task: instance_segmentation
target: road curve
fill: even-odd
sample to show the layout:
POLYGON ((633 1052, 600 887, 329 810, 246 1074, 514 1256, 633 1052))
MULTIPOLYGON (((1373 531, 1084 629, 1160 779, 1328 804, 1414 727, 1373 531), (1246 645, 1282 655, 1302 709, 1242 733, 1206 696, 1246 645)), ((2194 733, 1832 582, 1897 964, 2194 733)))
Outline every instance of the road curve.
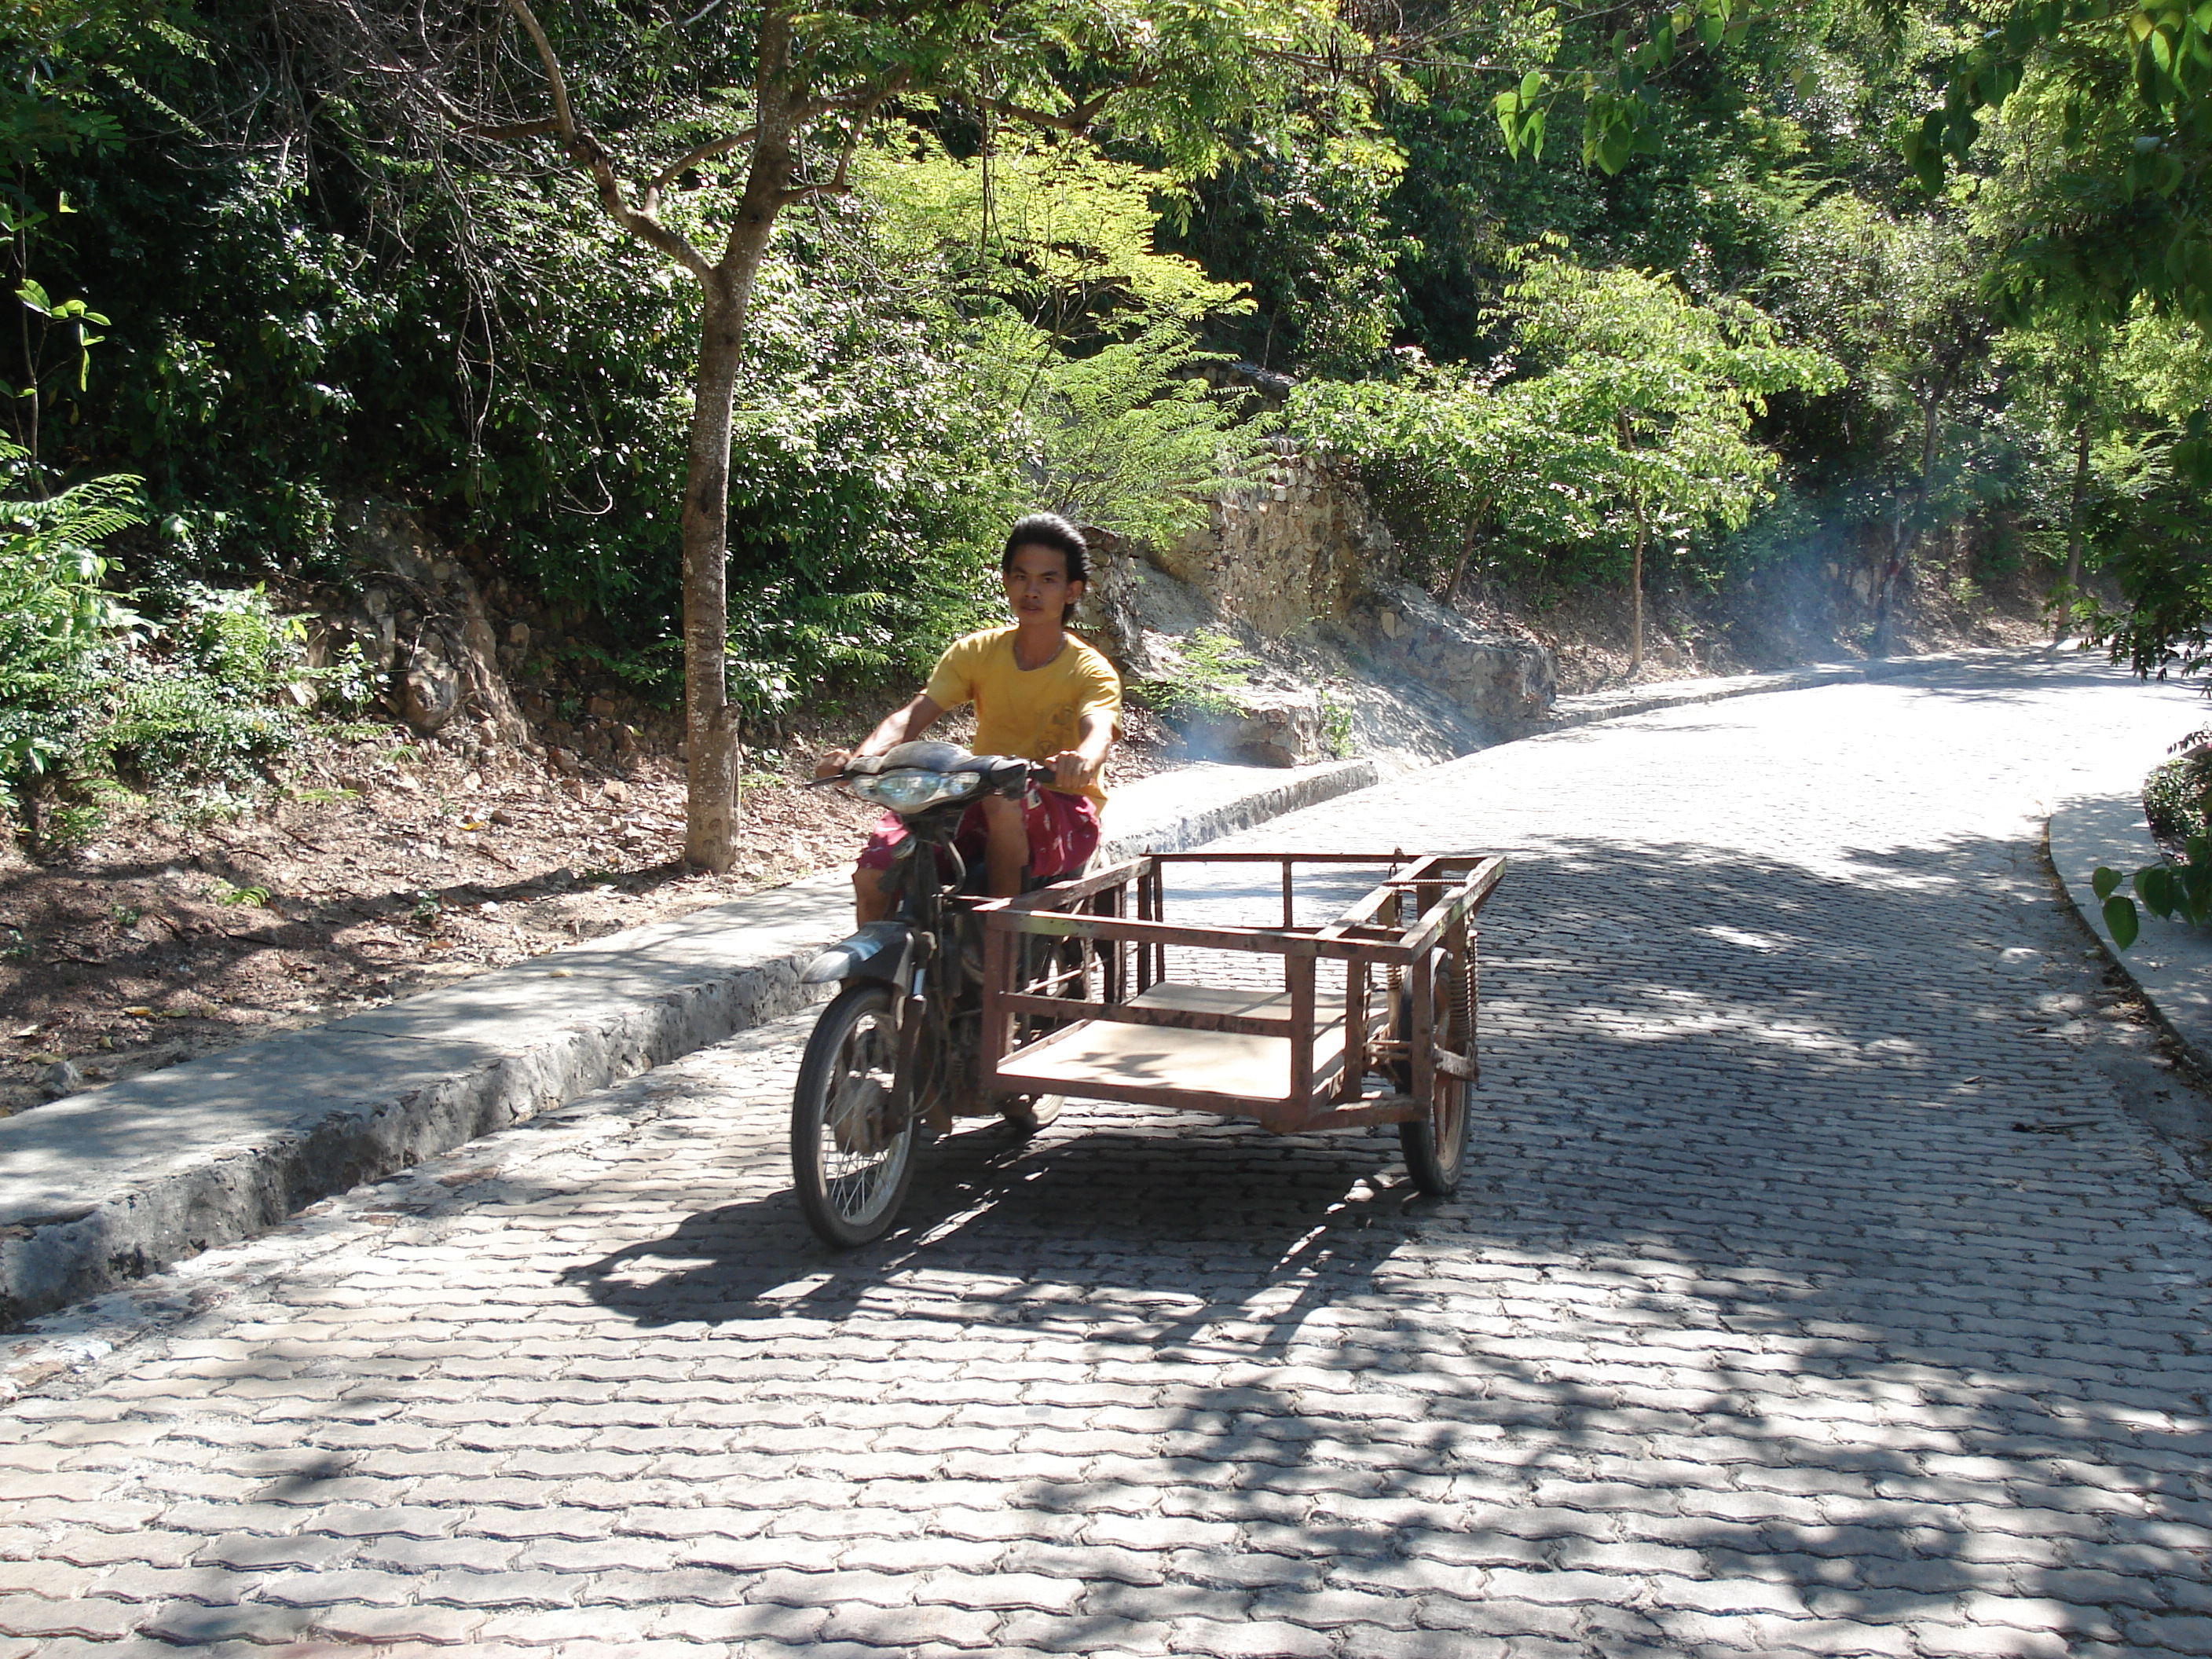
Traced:
POLYGON ((804 1020, 767 1028, 311 1212, 272 1235, 54 1322, 21 1348, 51 1373, 0 1416, 0 1659, 301 1642, 371 1651, 865 1655, 1028 1651, 1295 1656, 2212 1654, 2212 1225, 2186 1201, 2202 1185, 2153 1118, 2189 1135, 2203 1103, 2172 1074, 2053 894, 2039 840, 2051 801, 2135 776, 2200 714, 2195 699, 2076 662, 2029 662, 1682 708, 1510 745, 1268 825, 1251 846, 1482 848, 1514 860, 1485 928, 1484 1074, 1474 1172, 1451 1203, 1413 1199, 1383 1133, 1291 1139, 1135 1109, 1077 1109, 1029 1147, 976 1130, 937 1149, 900 1237, 843 1259, 813 1248, 787 1191, 781 1120, 804 1020))

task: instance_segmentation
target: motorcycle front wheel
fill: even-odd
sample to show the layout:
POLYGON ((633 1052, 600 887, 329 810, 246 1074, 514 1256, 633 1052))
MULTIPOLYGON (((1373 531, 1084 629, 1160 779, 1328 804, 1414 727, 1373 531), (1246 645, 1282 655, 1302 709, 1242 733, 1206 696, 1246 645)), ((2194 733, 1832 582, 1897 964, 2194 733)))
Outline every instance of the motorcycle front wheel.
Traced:
POLYGON ((849 983, 827 1006, 816 1024, 802 1058, 793 1102, 791 1135, 792 1160, 798 1198, 809 1224, 824 1243, 848 1249, 878 1239, 893 1226, 915 1175, 918 1127, 895 1093, 897 1042, 891 988, 876 981, 849 983))

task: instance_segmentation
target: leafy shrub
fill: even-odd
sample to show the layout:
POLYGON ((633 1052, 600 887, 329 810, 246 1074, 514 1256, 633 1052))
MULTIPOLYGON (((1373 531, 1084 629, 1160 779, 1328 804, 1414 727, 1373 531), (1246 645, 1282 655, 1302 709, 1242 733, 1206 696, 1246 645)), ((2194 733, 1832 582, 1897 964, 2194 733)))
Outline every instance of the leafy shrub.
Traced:
POLYGON ((307 732, 306 714, 320 681, 347 682, 355 666, 344 659, 321 671, 307 666, 305 628, 299 618, 278 614, 263 586, 225 590, 195 585, 184 591, 176 618, 128 655, 110 689, 110 714, 93 743, 115 772, 143 783, 255 792, 268 765, 297 745, 307 732))
POLYGON ((2212 922, 2212 729, 2193 732, 2172 746, 2172 757, 2153 769, 2145 781, 2142 794, 2147 821, 2161 842, 2182 845, 2184 856, 2141 868, 2130 879, 2118 871, 2101 865, 2094 872, 2093 886, 2112 939, 2124 951, 2133 944, 2141 928, 2137 902, 2161 919, 2181 918, 2200 927, 2212 922), (2133 898, 2118 891, 2124 880, 2131 882, 2133 898))
POLYGON ((2129 948, 2138 936, 2140 926, 2136 901, 2162 920, 2179 918, 2200 927, 2212 922, 2212 837, 2200 832, 2188 838, 2185 859, 2178 864, 2160 863, 2138 869, 2133 876, 2134 899, 2118 891, 2124 878, 2119 871, 2100 865, 2093 874, 2093 888, 2101 904, 2102 913, 2114 942, 2123 950, 2129 948))
POLYGON ((185 589, 176 621, 167 631, 173 646, 210 679, 240 691, 267 696, 290 695, 295 702, 305 702, 310 678, 307 666, 306 630, 300 618, 278 615, 270 605, 263 583, 248 589, 222 590, 194 584, 185 589))
POLYGON ((296 746, 305 733, 304 721, 297 708, 241 700, 238 685, 192 668, 134 661, 118 684, 116 709, 95 738, 98 747, 118 773, 145 784, 194 786, 210 784, 252 787, 259 781, 266 765, 296 746))
MULTIPOLYGON (((318 683, 331 684, 341 699, 368 684, 357 651, 320 670, 307 666, 302 623, 276 612, 263 588, 226 590, 195 586, 184 591, 175 620, 153 629, 104 588, 109 564, 94 548, 104 538, 138 523, 135 477, 96 478, 44 500, 0 500, 0 817, 14 818, 34 849, 47 854, 83 843, 96 834, 116 775, 170 793, 210 791, 232 802, 258 793, 266 768, 303 739, 318 683)), ((0 465, 22 458, 0 446, 0 465)))
POLYGON ((1185 725, 1200 719, 1224 717, 1237 712, 1236 692, 1249 686, 1249 672, 1261 665, 1232 635, 1222 631, 1203 631, 1192 635, 1182 644, 1180 665, 1165 677, 1133 682, 1128 690, 1133 699, 1174 724, 1185 725))
POLYGON ((2185 844, 2191 836, 2212 832, 2212 748, 2197 747, 2159 765, 2147 776, 2142 791, 2146 817, 2154 833, 2163 842, 2185 844))
MULTIPOLYGON (((0 811, 22 817, 29 829, 53 787, 52 776, 80 757, 96 714, 104 660, 137 620, 103 588, 107 563, 94 549, 103 538, 137 523, 135 477, 116 477, 91 480, 42 500, 0 501, 0 811)), ((0 440, 0 465, 21 463, 25 452, 0 440)))

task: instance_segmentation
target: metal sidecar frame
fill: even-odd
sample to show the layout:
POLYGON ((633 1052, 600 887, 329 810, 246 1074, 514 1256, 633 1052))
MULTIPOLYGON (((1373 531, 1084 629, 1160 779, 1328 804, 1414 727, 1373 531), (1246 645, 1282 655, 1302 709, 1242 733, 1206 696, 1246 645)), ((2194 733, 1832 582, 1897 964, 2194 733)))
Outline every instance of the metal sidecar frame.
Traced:
POLYGON ((1200 852, 1154 854, 975 908, 985 932, 978 1078, 989 1097, 1050 1094, 1183 1109, 1247 1118, 1279 1134, 1395 1122, 1402 1126, 1416 1182, 1447 1192, 1455 1182, 1478 1065, 1476 915, 1505 873, 1502 857, 1477 854, 1311 854, 1200 852), (1231 926, 1170 915, 1169 877, 1208 866, 1279 868, 1280 923, 1231 926), (1336 876, 1363 864, 1385 872, 1361 898, 1328 920, 1300 923, 1301 877, 1336 876))

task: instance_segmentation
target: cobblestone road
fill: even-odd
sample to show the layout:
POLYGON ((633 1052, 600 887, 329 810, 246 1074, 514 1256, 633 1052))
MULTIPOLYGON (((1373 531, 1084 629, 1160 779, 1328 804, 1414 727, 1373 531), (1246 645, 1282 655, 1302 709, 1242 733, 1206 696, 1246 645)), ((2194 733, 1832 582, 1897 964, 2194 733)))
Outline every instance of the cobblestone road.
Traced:
POLYGON ((1030 1147, 978 1129, 937 1150, 898 1238, 834 1261, 811 1246, 787 1190, 782 1116, 804 1021, 769 1029, 312 1212, 276 1234, 55 1323, 44 1352, 70 1359, 0 1418, 0 1656, 280 1650, 863 1655, 1023 1650, 1389 1659, 1394 1656, 2212 1654, 2212 1358, 2206 1325, 2212 1239, 2184 1161, 2139 1120, 2191 1104, 2057 907, 2037 850, 2043 805, 2071 783, 2132 776, 2202 706, 2069 665, 1746 699, 1516 744, 1272 826, 1255 844, 1474 846, 1516 855, 1486 931, 1486 1080, 1474 1171, 1460 1200, 1434 1206, 1399 1185, 1388 1133, 1292 1140, 1131 1109, 1076 1109, 1030 1147))

